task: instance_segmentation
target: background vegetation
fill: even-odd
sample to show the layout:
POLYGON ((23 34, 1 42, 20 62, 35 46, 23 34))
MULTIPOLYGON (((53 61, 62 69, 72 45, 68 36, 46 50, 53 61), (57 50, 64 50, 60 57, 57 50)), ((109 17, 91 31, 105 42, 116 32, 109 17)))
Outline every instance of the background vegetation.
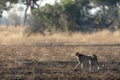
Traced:
POLYGON ((38 20, 39 22, 39 23, 35 21, 35 24, 38 24, 38 26, 33 26, 38 28, 37 30, 41 29, 42 27, 42 31, 46 30, 54 32, 55 31, 60 31, 64 32, 68 31, 77 32, 75 31, 86 32, 90 32, 102 30, 107 29, 111 31, 115 31, 115 30, 120 28, 119 24, 120 19, 119 16, 120 12, 119 11, 120 1, 118 0, 61 0, 60 4, 59 2, 58 4, 57 2, 53 5, 48 4, 44 6, 39 8, 32 11, 33 13, 34 18, 38 20), (99 8, 100 10, 97 12, 93 14, 92 15, 90 11, 95 8, 99 8))
MULTIPOLYGON (((29 24, 29 28, 28 26, 26 29, 31 31, 28 32, 37 32, 44 33, 44 31, 47 31, 51 33, 60 31, 61 32, 69 32, 67 31, 74 32, 92 32, 107 29, 111 31, 114 31, 119 29, 120 28, 119 23, 120 25, 120 11, 119 7, 120 5, 120 1, 118 0, 60 0, 60 2, 55 2, 55 4, 53 5, 47 4, 44 6, 38 7, 41 5, 36 3, 38 2, 36 1, 40 1, 42 2, 44 0, 21 0, 26 6, 25 12, 24 23, 29 24), (26 12, 30 6, 32 13, 32 17, 28 20, 26 22, 27 14, 26 12), (98 8, 99 8, 99 11, 97 11, 93 14, 91 14, 91 10, 98 8)), ((0 0, 0 12, 2 13, 3 10, 8 10, 13 6, 10 6, 14 3, 17 3, 17 0, 10 0, 4 1, 6 0, 0 0), (7 2, 11 3, 8 6, 7 4, 6 6, 7 2)))
POLYGON ((27 32, 26 34, 25 29, 25 27, 21 26, 14 27, 12 26, 7 27, 3 26, 1 26, 0 29, 0 45, 80 45, 89 44, 87 45, 92 44, 103 44, 101 45, 108 44, 113 45, 118 44, 119 46, 120 40, 120 32, 119 30, 114 32, 112 32, 108 30, 99 31, 94 33, 89 33, 73 32, 57 32, 51 35, 50 36, 49 32, 44 32, 44 35, 37 33, 31 33, 27 32))

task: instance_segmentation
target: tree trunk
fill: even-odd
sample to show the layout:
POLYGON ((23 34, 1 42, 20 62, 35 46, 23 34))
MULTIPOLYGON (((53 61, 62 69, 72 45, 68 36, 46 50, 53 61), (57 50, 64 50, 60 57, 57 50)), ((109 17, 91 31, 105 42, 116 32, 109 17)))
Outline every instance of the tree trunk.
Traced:
POLYGON ((27 11, 29 7, 28 5, 25 10, 24 19, 23 25, 27 24, 26 23, 27 17, 27 11))

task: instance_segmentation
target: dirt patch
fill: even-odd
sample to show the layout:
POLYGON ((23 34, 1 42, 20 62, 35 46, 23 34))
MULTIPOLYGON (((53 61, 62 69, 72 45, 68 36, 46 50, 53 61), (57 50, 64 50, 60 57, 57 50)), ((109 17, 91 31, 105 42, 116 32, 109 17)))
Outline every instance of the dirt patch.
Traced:
POLYGON ((120 46, 101 46, 95 45, 97 46, 0 46, 0 80, 120 80, 120 58, 120 46), (79 52, 78 51, 87 55, 88 54, 95 54, 97 55, 100 62, 100 63, 105 65, 105 67, 101 68, 99 71, 95 70, 91 71, 93 72, 85 71, 81 71, 80 68, 76 68, 78 69, 74 71, 73 69, 74 67, 77 63, 75 56, 75 52, 79 52))

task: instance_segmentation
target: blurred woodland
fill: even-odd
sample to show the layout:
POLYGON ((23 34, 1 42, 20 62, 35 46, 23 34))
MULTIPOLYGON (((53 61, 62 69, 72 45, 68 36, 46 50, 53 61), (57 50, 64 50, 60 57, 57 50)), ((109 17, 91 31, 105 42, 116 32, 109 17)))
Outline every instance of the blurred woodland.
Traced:
MULTIPOLYGON (((56 1, 53 5, 49 4, 47 4, 43 6, 41 6, 41 4, 44 0, 7 0, 0 0, 0 13, 2 18, 2 13, 5 9, 7 11, 11 9, 13 4, 17 4, 20 1, 26 6, 22 25, 26 25, 27 25, 26 31, 37 32, 43 33, 45 31, 51 32, 50 33, 59 31, 62 32, 69 32, 67 31, 74 32, 94 32, 106 29, 112 31, 119 30, 120 26, 120 0, 61 0, 58 2, 56 1), (27 15, 27 11, 29 7, 31 11, 31 16, 27 15), (38 3, 39 1, 39 5, 38 3), (9 6, 8 4, 9 2, 9 6), (94 9, 94 13, 93 11, 94 9)), ((16 25, 20 25, 22 24, 17 23, 19 22, 19 18, 18 21, 17 20, 17 18, 13 15, 15 20, 18 22, 15 23, 15 27, 16 25)))

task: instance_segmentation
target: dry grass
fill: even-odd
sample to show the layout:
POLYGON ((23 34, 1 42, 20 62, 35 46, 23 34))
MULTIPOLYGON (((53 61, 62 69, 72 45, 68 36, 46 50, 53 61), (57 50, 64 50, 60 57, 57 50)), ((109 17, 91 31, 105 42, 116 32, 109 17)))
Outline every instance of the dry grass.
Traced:
POLYGON ((44 36, 39 34, 33 34, 29 36, 25 35, 29 33, 24 33, 24 27, 14 27, 11 26, 7 27, 0 27, 0 76, 0 80, 120 80, 120 67, 119 69, 120 63, 120 47, 118 46, 106 46, 104 45, 100 46, 96 45, 92 46, 91 45, 83 46, 75 46, 75 43, 85 44, 99 44, 103 43, 110 44, 120 43, 120 32, 118 31, 112 33, 109 31, 105 30, 103 31, 90 34, 74 33, 57 33, 52 35, 48 35, 44 36), (75 56, 75 52, 79 52, 78 51, 87 55, 92 54, 96 54, 101 64, 105 64, 104 68, 98 71, 88 72, 83 73, 80 69, 79 67, 77 71, 73 71, 74 66, 77 64, 76 58, 75 56), (46 46, 40 45, 35 45, 34 47, 34 44, 46 43, 55 43, 53 42, 59 43, 60 42, 74 43, 74 46, 68 45, 64 45, 60 46, 60 45, 55 46, 51 46, 47 45, 46 46), (23 44, 28 44, 26 45, 21 45, 23 44), (11 45, 11 44, 15 44, 16 45, 11 45), (31 46, 26 46, 29 45, 31 46))
POLYGON ((25 28, 21 26, 17 27, 8 26, 10 27, 1 26, 0 29, 0 44, 31 44, 29 45, 33 44, 44 43, 59 42, 77 43, 78 43, 82 44, 80 43, 95 44, 99 44, 97 43, 104 44, 115 44, 120 43, 120 32, 119 30, 114 32, 113 33, 107 30, 104 30, 102 31, 89 34, 89 33, 84 34, 76 32, 77 33, 55 33, 51 35, 48 35, 44 36, 40 34, 33 34, 29 36, 25 36, 29 33, 24 33, 24 30, 25 28))

